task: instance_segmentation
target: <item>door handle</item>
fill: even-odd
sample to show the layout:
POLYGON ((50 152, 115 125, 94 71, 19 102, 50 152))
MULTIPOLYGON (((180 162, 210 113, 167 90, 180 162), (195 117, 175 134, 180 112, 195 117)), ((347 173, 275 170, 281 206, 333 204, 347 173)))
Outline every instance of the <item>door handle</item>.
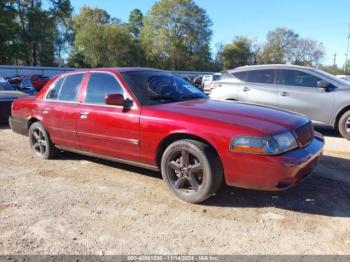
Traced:
POLYGON ((287 92, 281 92, 280 95, 284 97, 287 96, 289 96, 289 93, 287 92))
POLYGON ((251 90, 247 87, 244 87, 243 90, 245 92, 249 91, 251 90))
POLYGON ((42 113, 45 114, 47 114, 49 111, 50 110, 46 108, 44 109, 43 109, 42 113))
POLYGON ((80 118, 83 119, 87 119, 88 118, 88 114, 90 113, 86 112, 80 112, 80 118))

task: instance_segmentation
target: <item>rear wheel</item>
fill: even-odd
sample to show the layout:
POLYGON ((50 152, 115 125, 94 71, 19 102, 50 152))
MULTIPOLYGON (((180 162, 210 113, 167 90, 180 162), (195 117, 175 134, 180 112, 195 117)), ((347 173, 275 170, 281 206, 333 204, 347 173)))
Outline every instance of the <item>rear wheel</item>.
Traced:
POLYGON ((339 120, 338 127, 338 129, 341 135, 345 138, 349 140, 350 140, 350 111, 348 111, 344 113, 339 120))
POLYGON ((43 159, 49 159, 54 157, 56 153, 57 150, 54 145, 51 141, 46 130, 40 122, 35 122, 30 126, 29 131, 29 140, 31 148, 34 154, 39 157, 43 159))
POLYGON ((223 177, 223 173, 220 160, 214 150, 207 145, 201 142, 193 140, 180 140, 169 145, 162 156, 161 169, 163 178, 173 192, 181 199, 187 202, 194 203, 202 202, 212 196, 219 188, 222 183, 223 177))

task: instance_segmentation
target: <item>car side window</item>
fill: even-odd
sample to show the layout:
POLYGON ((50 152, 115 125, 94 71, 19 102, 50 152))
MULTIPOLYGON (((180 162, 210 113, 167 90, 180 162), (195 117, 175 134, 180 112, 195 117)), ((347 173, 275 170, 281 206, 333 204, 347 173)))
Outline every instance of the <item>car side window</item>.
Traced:
POLYGON ((245 72, 241 71, 243 72, 238 72, 232 73, 233 76, 238 79, 242 81, 245 81, 246 79, 246 72, 245 72))
POLYGON ((257 83, 270 84, 274 84, 275 80, 275 70, 271 69, 266 69, 262 70, 255 70, 247 71, 246 74, 246 81, 248 82, 257 83))
POLYGON ((321 79, 315 76, 301 71, 293 70, 279 70, 278 77, 278 84, 285 85, 296 86, 311 87, 315 87, 319 86, 317 84, 321 79))
POLYGON ((57 100, 59 92, 63 82, 64 78, 65 77, 62 77, 60 78, 55 82, 53 87, 51 88, 50 89, 46 97, 46 99, 51 100, 57 100))
POLYGON ((74 74, 68 75, 66 76, 59 92, 58 99, 58 100, 63 101, 68 101, 70 102, 77 101, 77 96, 84 74, 82 73, 77 73, 79 74, 74 74))
POLYGON ((113 75, 105 73, 92 73, 89 79, 89 80, 86 92, 85 101, 86 103, 97 104, 105 104, 105 97, 109 94, 113 94, 117 93, 122 94, 124 93, 122 88, 117 80, 113 75))

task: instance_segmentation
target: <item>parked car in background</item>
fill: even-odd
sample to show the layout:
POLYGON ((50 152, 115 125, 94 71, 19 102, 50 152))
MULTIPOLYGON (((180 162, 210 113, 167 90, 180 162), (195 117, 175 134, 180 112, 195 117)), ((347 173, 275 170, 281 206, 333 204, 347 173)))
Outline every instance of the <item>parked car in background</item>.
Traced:
POLYGON ((349 81, 350 81, 350 75, 336 75, 336 77, 337 77, 344 80, 349 81))
POLYGON ((199 75, 199 76, 194 77, 191 82, 192 84, 193 85, 197 87, 199 89, 203 91, 203 75, 199 75))
POLYGON ((201 91, 175 75, 159 70, 135 68, 113 68, 71 72, 56 77, 45 86, 37 96, 16 100, 13 105, 10 123, 12 130, 21 134, 28 135, 32 151, 38 157, 45 159, 54 157, 57 149, 69 151, 161 171, 163 178, 173 192, 183 200, 194 203, 201 202, 213 195, 219 189, 223 179, 228 185, 265 190, 282 190, 293 186, 313 170, 321 154, 324 143, 321 135, 315 133, 310 121, 303 116, 264 107, 210 100, 201 91))
POLYGON ((30 78, 31 77, 23 77, 21 83, 18 84, 17 87, 18 90, 30 95, 33 95, 37 93, 37 88, 35 88, 33 83, 30 78))
POLYGON ((22 75, 8 78, 8 80, 11 84, 18 85, 22 85, 20 84, 24 81, 28 83, 30 81, 32 86, 38 91, 40 91, 43 86, 49 81, 49 78, 41 75, 39 74, 29 74, 27 75, 22 75))
POLYGON ((7 80, 3 78, 4 79, 0 79, 0 86, 1 84, 0 90, 13 91, 19 91, 29 95, 33 95, 37 93, 36 89, 29 83, 26 85, 24 81, 21 82, 21 84, 16 84, 18 85, 12 84, 10 84, 7 80))
POLYGON ((226 71, 222 73, 222 78, 217 84, 218 86, 211 92, 210 98, 218 100, 233 100, 264 105, 291 111, 306 115, 309 118, 316 124, 330 126, 338 129, 342 136, 350 140, 350 83, 338 78, 331 74, 313 68, 288 65, 260 65, 258 66, 248 66, 226 71))
POLYGON ((210 94, 210 93, 212 89, 212 83, 213 83, 220 80, 221 76, 221 73, 216 73, 212 75, 204 75, 203 78, 203 89, 205 94, 210 94))
POLYGON ((6 81, 0 81, 0 122, 7 122, 11 113, 11 105, 13 101, 19 97, 25 96, 26 94, 22 92, 17 91, 13 86, 6 81))

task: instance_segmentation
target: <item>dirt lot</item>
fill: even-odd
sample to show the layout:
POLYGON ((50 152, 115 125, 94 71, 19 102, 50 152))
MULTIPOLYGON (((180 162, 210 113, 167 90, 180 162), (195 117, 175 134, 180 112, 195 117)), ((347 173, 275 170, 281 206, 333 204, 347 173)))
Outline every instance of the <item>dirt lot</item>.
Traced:
POLYGON ((350 254, 350 142, 339 137, 333 131, 321 130, 327 136, 325 154, 317 171, 303 183, 295 188, 281 193, 260 192, 233 188, 224 188, 219 194, 202 205, 190 205, 176 199, 162 182, 158 173, 114 163, 68 153, 64 153, 56 160, 44 161, 33 157, 29 148, 27 138, 12 133, 8 126, 0 125, 0 254, 209 254, 350 254))

